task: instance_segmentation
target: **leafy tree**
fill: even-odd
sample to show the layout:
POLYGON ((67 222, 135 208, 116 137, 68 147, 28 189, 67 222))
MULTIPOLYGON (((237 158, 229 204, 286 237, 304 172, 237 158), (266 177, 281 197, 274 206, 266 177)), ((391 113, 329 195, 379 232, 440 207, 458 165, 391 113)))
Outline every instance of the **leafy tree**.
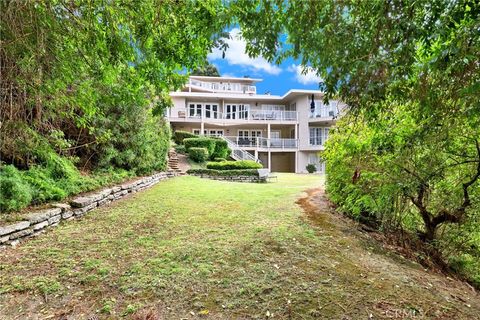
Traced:
MULTIPOLYGON (((0 110, 0 156, 3 162, 27 170, 47 170, 41 175, 58 182, 52 170, 46 169, 54 159, 75 164, 81 169, 98 170, 125 169, 135 173, 144 173, 164 168, 166 153, 169 146, 168 127, 162 120, 165 109, 171 105, 169 91, 180 88, 187 79, 182 70, 191 71, 203 63, 223 28, 225 11, 220 0, 192 1, 158 0, 136 1, 52 1, 0 1, 0 58, 2 72, 0 110)), ((67 179, 62 193, 56 191, 49 194, 69 194, 73 185, 79 185, 78 180, 67 179)), ((42 201, 47 200, 48 196, 41 196, 42 201)))
POLYGON ((206 61, 204 66, 201 67, 196 69, 192 72, 192 75, 203 76, 207 76, 220 77, 220 74, 216 66, 207 61, 206 61))
MULTIPOLYGON (((287 1, 252 1, 238 0, 231 3, 231 9, 238 18, 243 37, 247 39, 247 50, 252 55, 261 54, 269 60, 281 61, 288 56, 301 58, 302 64, 310 66, 323 78, 327 99, 335 95, 347 102, 352 113, 374 131, 391 130, 386 124, 397 117, 409 116, 411 128, 404 128, 405 124, 399 126, 410 135, 393 136, 377 136, 378 141, 386 145, 394 138, 400 139, 404 145, 383 150, 392 157, 417 159, 413 162, 406 162, 395 179, 408 184, 408 199, 423 219, 426 239, 433 239, 436 227, 445 222, 460 222, 474 200, 468 194, 478 187, 480 159, 476 152, 480 114, 480 104, 478 97, 480 90, 480 63, 479 3, 471 1, 449 3, 442 1, 418 1, 411 3, 400 1, 287 1), (444 181, 446 155, 456 158, 457 164, 450 164, 460 182, 456 181, 454 194, 464 194, 455 208, 437 202, 438 215, 432 214, 423 202, 429 193, 440 192, 430 179, 444 181), (286 41, 282 42, 281 36, 287 34, 286 41)), ((356 168, 350 167, 352 177, 356 168)))

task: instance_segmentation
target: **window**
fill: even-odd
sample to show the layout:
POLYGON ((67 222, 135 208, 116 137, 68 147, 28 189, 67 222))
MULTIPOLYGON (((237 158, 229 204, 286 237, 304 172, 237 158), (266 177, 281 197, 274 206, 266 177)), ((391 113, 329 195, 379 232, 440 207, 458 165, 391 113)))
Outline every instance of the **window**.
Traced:
POLYGON ((219 137, 224 135, 224 130, 209 130, 209 134, 210 136, 219 137))
POLYGON ((241 119, 248 119, 249 105, 238 105, 238 112, 239 110, 238 118, 241 119))
MULTIPOLYGON (((193 134, 198 135, 200 135, 201 130, 199 129, 193 129, 193 134)), ((204 130, 204 135, 207 135, 207 130, 204 130)))
POLYGON ((316 153, 311 153, 310 155, 309 153, 308 162, 310 164, 314 164, 316 168, 318 173, 324 173, 325 171, 325 161, 316 153))
POLYGON ((227 104, 226 107, 226 119, 236 119, 237 107, 237 105, 233 105, 227 104))
POLYGON ((319 127, 312 127, 309 129, 310 139, 310 145, 323 145, 323 128, 319 127))
POLYGON ((193 103, 189 104, 189 117, 196 118, 201 118, 202 110, 202 104, 196 104, 193 103))
POLYGON ((218 105, 216 104, 205 104, 205 118, 219 119, 218 109, 218 105))
POLYGON ((310 138, 310 145, 324 145, 326 140, 328 139, 329 132, 329 128, 321 127, 311 127, 309 128, 310 138))

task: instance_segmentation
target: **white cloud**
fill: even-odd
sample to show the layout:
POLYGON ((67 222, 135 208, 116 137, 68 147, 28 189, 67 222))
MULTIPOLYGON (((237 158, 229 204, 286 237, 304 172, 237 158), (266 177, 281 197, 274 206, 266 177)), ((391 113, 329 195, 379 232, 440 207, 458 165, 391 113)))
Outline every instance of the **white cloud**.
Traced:
MULTIPOLYGON (((246 45, 245 40, 241 38, 240 32, 240 28, 235 28, 230 31, 230 39, 226 39, 226 42, 229 46, 225 53, 225 58, 230 65, 238 65, 243 66, 255 71, 262 71, 274 75, 278 75, 282 70, 277 66, 268 62, 267 60, 262 57, 251 58, 245 53, 246 45)), ((209 60, 213 60, 222 59, 222 51, 219 49, 213 49, 215 50, 208 55, 209 60)))
POLYGON ((295 80, 304 85, 315 84, 317 84, 322 81, 322 78, 318 76, 312 68, 308 67, 304 67, 300 65, 292 64, 293 65, 289 66, 287 70, 295 73, 295 80))

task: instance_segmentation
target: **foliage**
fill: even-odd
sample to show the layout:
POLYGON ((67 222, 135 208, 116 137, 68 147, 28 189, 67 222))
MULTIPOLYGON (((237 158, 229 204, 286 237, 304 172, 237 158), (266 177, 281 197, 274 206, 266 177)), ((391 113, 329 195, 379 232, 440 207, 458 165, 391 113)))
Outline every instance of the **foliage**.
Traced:
POLYGON ((190 147, 188 150, 188 154, 190 159, 198 163, 200 163, 204 162, 208 159, 208 155, 209 155, 208 151, 206 148, 198 147, 190 147))
MULTIPOLYGON (((172 104, 168 92, 183 87, 187 76, 182 70, 189 72, 204 64, 205 58, 222 32, 224 11, 219 0, 188 2, 146 0, 132 5, 127 2, 93 0, 87 3, 80 1, 30 1, 24 2, 0 1, 0 30, 1 38, 0 57, 2 68, 0 119, 0 158, 5 163, 26 171, 21 177, 27 180, 23 183, 15 183, 17 187, 28 184, 33 186, 33 199, 35 203, 59 198, 89 188, 90 180, 83 177, 75 167, 85 171, 128 171, 135 174, 142 174, 165 168, 170 135, 168 126, 162 119, 164 111, 172 104)), ((28 202, 28 197, 8 208, 17 208, 28 202)))
POLYGON ((214 158, 213 161, 218 162, 228 161, 224 158, 214 158))
MULTIPOLYGON (((405 229, 416 233, 430 245, 448 255, 457 236, 480 215, 480 140, 480 102, 478 98, 480 91, 480 34, 478 30, 480 4, 476 1, 421 1, 408 5, 401 1, 334 1, 330 0, 308 1, 264 1, 253 3, 246 0, 238 0, 230 3, 231 9, 237 17, 250 54, 254 56, 261 54, 269 60, 279 62, 290 56, 301 59, 302 65, 312 70, 323 79, 321 87, 326 93, 326 100, 336 97, 348 104, 350 116, 338 124, 338 128, 327 144, 327 186, 331 199, 347 212, 359 218, 366 216, 373 217, 381 228, 405 229)), ((474 238, 474 233, 469 229, 467 238, 474 238)))
POLYGON ((185 138, 198 138, 199 136, 187 131, 176 130, 174 133, 174 142, 179 145, 182 145, 185 138))
POLYGON ((308 173, 315 173, 317 170, 316 166, 313 164, 307 164, 306 169, 308 173))
POLYGON ((180 154, 186 154, 186 149, 184 145, 175 145, 175 151, 180 154))
POLYGON ((22 179, 21 174, 14 166, 8 165, 0 168, 0 212, 18 210, 24 207, 29 204, 32 198, 31 190, 29 185, 22 179))
POLYGON ((220 74, 217 68, 214 64, 211 64, 208 60, 206 61, 205 61, 204 65, 194 70, 191 74, 192 75, 199 76, 203 76, 220 77, 220 74))
POLYGON ((232 161, 212 162, 208 162, 207 164, 207 169, 224 170, 247 169, 260 169, 264 167, 261 164, 251 160, 241 160, 239 161, 232 161))
POLYGON ((215 141, 215 147, 213 152, 210 156, 210 159, 221 158, 225 159, 226 158, 230 155, 231 151, 228 147, 228 142, 222 139, 217 138, 213 140, 215 141))
POLYGON ((215 152, 216 139, 211 138, 207 137, 201 137, 197 138, 184 138, 183 142, 188 153, 192 147, 201 148, 205 148, 208 152, 209 155, 211 155, 215 152))
POLYGON ((188 172, 186 173, 195 175, 195 174, 199 175, 222 176, 254 176, 258 176, 258 171, 255 169, 234 169, 222 170, 212 169, 206 168, 208 169, 190 169, 186 171, 188 172))

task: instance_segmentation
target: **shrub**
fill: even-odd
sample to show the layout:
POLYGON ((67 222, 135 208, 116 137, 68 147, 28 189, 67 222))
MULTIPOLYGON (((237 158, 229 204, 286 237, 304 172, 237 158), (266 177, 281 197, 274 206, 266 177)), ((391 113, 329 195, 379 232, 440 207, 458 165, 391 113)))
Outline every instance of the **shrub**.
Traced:
POLYGON ((306 171, 307 169, 308 173, 313 173, 317 171, 317 169, 315 165, 313 164, 309 164, 306 167, 306 171))
POLYGON ((187 138, 183 140, 187 152, 190 152, 190 148, 205 148, 207 151, 209 155, 213 154, 215 147, 216 142, 215 139, 203 137, 199 137, 201 138, 187 138))
POLYGON ((205 162, 208 158, 208 152, 206 148, 191 147, 189 150, 189 158, 194 161, 197 162, 205 162))
POLYGON ((0 211, 3 212, 18 210, 28 205, 32 198, 32 193, 30 186, 23 180, 20 172, 12 165, 3 166, 0 170, 0 211))
POLYGON ((189 132, 179 130, 174 132, 174 138, 173 136, 175 143, 181 145, 184 143, 184 139, 187 138, 198 138, 199 136, 189 132))
POLYGON ((180 154, 186 154, 186 149, 184 145, 176 145, 175 147, 175 151, 180 154))
POLYGON ((213 161, 217 162, 221 162, 228 161, 224 158, 214 158, 213 161))
POLYGON ((200 175, 201 174, 213 176, 258 176, 258 171, 255 169, 248 169, 226 170, 204 169, 191 169, 187 170, 188 175, 189 174, 196 174, 200 175))
POLYGON ((207 164, 207 168, 209 169, 222 170, 227 170, 248 169, 259 169, 264 167, 261 164, 251 160, 243 160, 239 161, 234 161, 212 162, 208 162, 207 164))
POLYGON ((215 147, 213 153, 212 153, 210 158, 212 159, 219 158, 226 158, 230 153, 230 149, 228 148, 228 144, 225 140, 217 138, 218 139, 214 139, 215 143, 215 147))

